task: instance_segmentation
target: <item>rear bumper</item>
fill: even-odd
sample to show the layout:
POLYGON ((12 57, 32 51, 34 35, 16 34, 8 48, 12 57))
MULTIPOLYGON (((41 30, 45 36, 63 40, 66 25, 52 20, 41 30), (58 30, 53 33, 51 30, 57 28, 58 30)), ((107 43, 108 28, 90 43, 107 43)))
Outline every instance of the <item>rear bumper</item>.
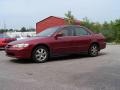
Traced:
POLYGON ((100 44, 100 49, 105 49, 106 47, 106 42, 104 42, 100 44))

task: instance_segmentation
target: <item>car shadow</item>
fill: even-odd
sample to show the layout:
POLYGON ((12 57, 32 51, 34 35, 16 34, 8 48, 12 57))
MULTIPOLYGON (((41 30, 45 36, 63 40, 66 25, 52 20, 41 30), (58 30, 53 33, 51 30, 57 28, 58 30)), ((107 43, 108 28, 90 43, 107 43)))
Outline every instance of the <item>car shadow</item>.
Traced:
POLYGON ((30 64, 34 63, 32 60, 28 59, 11 59, 10 62, 21 64, 30 64))
POLYGON ((5 51, 5 49, 0 49, 0 51, 5 51))
MULTIPOLYGON (((84 54, 73 54, 71 55, 63 56, 59 57, 55 57, 48 60, 48 62, 56 61, 60 61, 71 60, 76 59, 76 60, 84 58, 95 58, 93 57, 88 56, 90 55, 84 54)), ((102 53, 98 53, 100 54, 96 57, 102 56, 108 54, 103 52, 102 53)))
MULTIPOLYGON (((45 63, 50 62, 63 61, 76 59, 77 60, 83 58, 94 58, 92 57, 91 57, 85 54, 71 54, 73 55, 62 56, 50 58, 50 59, 45 63)), ((34 62, 32 60, 28 59, 11 59, 10 62, 21 64, 34 64, 34 62)), ((103 52, 99 53, 100 54, 96 57, 102 56, 108 54, 106 53, 103 52)))

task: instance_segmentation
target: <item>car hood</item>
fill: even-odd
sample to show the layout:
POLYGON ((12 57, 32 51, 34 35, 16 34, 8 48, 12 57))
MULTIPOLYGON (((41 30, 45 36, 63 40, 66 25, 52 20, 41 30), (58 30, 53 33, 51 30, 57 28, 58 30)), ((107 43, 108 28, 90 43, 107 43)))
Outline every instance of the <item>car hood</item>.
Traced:
POLYGON ((12 45, 24 43, 30 43, 34 41, 36 41, 47 38, 48 37, 33 37, 29 38, 16 41, 14 41, 8 44, 12 45))

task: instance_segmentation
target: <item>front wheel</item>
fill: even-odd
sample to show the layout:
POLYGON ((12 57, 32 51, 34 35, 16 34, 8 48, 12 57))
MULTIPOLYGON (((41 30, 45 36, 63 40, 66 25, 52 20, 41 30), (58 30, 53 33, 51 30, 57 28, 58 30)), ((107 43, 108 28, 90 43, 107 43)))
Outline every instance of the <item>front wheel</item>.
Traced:
POLYGON ((98 56, 99 48, 97 44, 92 44, 89 49, 88 54, 93 57, 98 56))
POLYGON ((43 46, 38 46, 40 47, 35 48, 32 54, 32 59, 37 63, 42 63, 46 61, 48 59, 49 53, 47 48, 43 46))

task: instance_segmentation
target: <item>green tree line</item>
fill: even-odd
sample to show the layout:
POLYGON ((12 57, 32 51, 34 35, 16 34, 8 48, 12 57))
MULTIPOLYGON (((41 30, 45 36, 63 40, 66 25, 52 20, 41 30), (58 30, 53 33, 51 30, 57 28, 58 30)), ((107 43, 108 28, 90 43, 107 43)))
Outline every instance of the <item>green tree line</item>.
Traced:
POLYGON ((31 32, 36 30, 34 28, 30 28, 28 29, 24 27, 20 28, 22 29, 0 29, 0 33, 9 32, 31 32))
POLYGON ((106 21, 103 23, 102 24, 98 22, 96 23, 95 23, 91 21, 88 21, 90 20, 86 18, 82 20, 84 21, 81 22, 81 25, 85 26, 90 29, 94 32, 97 33, 101 33, 106 37, 106 41, 109 42, 113 42, 120 43, 120 19, 117 19, 113 21, 108 22, 106 21))

